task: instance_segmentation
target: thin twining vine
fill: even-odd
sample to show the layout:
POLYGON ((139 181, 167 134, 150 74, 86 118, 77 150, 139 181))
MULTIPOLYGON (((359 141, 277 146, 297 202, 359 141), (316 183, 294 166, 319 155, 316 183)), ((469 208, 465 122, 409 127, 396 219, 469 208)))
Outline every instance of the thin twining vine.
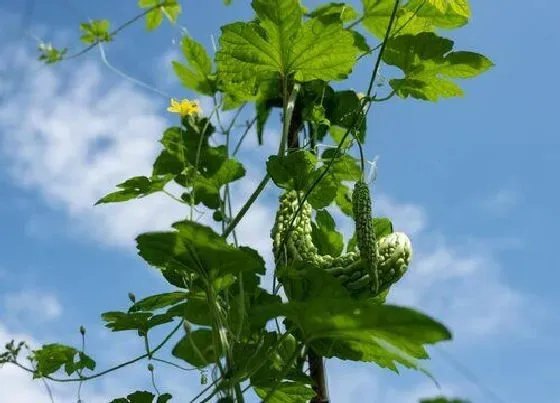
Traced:
MULTIPOLYGON (((160 8, 164 8, 169 6, 173 6, 177 4, 175 0, 169 1, 163 1, 151 7, 147 8, 141 13, 138 14, 120 25, 112 31, 108 33, 108 38, 112 38, 118 34, 129 26, 133 24, 137 21, 144 17, 151 12, 160 8)), ((83 49, 73 54, 64 57, 64 53, 66 53, 66 49, 61 52, 62 54, 56 61, 70 60, 78 57, 83 55, 87 53, 93 49, 100 43, 107 41, 100 38, 93 40, 93 42, 83 49)))
MULTIPOLYGON (((152 350, 149 353, 145 353, 135 358, 121 363, 115 366, 94 374, 85 376, 80 376, 77 378, 59 378, 41 374, 41 378, 47 379, 52 381, 61 383, 80 382, 87 381, 101 377, 112 372, 116 371, 147 358, 155 353, 165 346, 165 345, 183 325, 184 320, 181 320, 175 328, 152 350)), ((12 364, 29 373, 36 373, 34 370, 29 368, 17 361, 11 361, 12 364)))

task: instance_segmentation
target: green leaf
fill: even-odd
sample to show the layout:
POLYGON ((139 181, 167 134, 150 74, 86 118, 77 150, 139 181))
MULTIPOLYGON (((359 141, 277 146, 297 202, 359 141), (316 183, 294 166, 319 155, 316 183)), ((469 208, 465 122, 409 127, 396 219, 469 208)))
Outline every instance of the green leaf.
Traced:
MULTIPOLYGON (((467 23, 470 17, 470 12, 468 0, 411 0, 399 7, 393 24, 392 35, 415 34, 423 32, 432 32, 438 28, 451 29, 463 26, 467 23)), ((362 0, 364 19, 363 17, 362 23, 366 29, 380 39, 384 38, 387 29, 394 5, 394 0, 362 0)))
POLYGON ((396 370, 396 362, 411 368, 418 368, 416 360, 428 358, 424 345, 451 339, 451 334, 442 324, 427 316, 412 309, 390 305, 375 305, 349 299, 333 298, 319 298, 304 302, 293 302, 265 307, 257 307, 250 313, 262 319, 270 319, 277 316, 283 316, 299 325, 303 333, 304 340, 323 356, 360 361, 372 361, 381 366, 396 370))
MULTIPOLYGON (((278 272, 278 278, 284 283, 289 282, 296 285, 301 289, 301 294, 297 296, 303 299, 326 298, 345 298, 349 296, 348 292, 336 278, 324 270, 304 262, 297 262, 290 266, 284 268, 278 272)), ((259 318, 253 318, 254 322, 259 318)))
POLYGON ((198 368, 203 368, 219 360, 220 354, 213 344, 213 336, 211 330, 204 329, 200 329, 191 332, 190 334, 184 336, 173 348, 172 353, 174 356, 185 361, 198 368))
POLYGON ((96 202, 95 205, 106 203, 120 202, 142 198, 150 194, 162 191, 167 183, 172 179, 172 176, 166 175, 162 176, 154 176, 150 178, 143 176, 138 176, 127 179, 126 181, 117 185, 120 190, 108 194, 96 202))
POLYGON ((372 218, 374 231, 376 235, 376 238, 379 239, 382 237, 386 236, 394 232, 393 225, 390 219, 385 217, 381 217, 383 218, 372 218))
POLYGON ((312 236, 313 242, 317 248, 320 255, 340 256, 344 246, 343 235, 335 229, 335 224, 334 220, 328 211, 324 210, 319 210, 316 214, 316 224, 312 222, 312 236))
POLYGON ((55 343, 43 345, 40 349, 32 351, 31 357, 35 364, 35 370, 33 374, 33 378, 39 378, 47 376, 57 371, 64 366, 64 369, 67 375, 71 375, 72 373, 86 369, 94 371, 96 364, 94 360, 84 353, 79 351, 72 347, 55 343), (77 354, 78 360, 74 361, 77 354))
MULTIPOLYGON (((296 382, 286 382, 282 381, 277 386, 271 396, 267 401, 271 403, 306 403, 316 395, 314 391, 308 386, 302 383, 296 382)), ((265 398, 272 389, 272 388, 255 387, 254 389, 256 394, 261 398, 265 398)))
POLYGON ((169 393, 166 393, 159 395, 156 400, 156 403, 165 403, 172 399, 172 395, 169 393))
POLYGON ((176 231, 162 232, 147 232, 136 237, 138 253, 147 263, 155 267, 167 269, 172 268, 184 273, 194 273, 205 277, 216 278, 229 274, 237 274, 243 272, 264 274, 265 270, 264 261, 255 250, 247 247, 235 247, 227 244, 226 240, 210 228, 191 221, 180 221, 172 225, 176 231))
POLYGON ((256 123, 256 127, 258 144, 260 145, 264 144, 264 129, 267 121, 271 113, 272 107, 268 102, 257 101, 256 104, 257 119, 256 123))
POLYGON ((218 80, 221 86, 227 88, 235 88, 239 93, 248 96, 255 96, 262 84, 277 81, 279 77, 287 77, 294 74, 294 79, 303 82, 317 79, 328 80, 338 80, 346 78, 353 67, 358 50, 354 45, 354 36, 344 29, 338 16, 324 16, 313 18, 302 24, 302 9, 297 0, 253 0, 252 5, 257 15, 258 22, 245 23, 239 22, 223 26, 220 41, 220 51, 216 54, 218 80))
MULTIPOLYGON (((365 139, 365 134, 367 129, 366 124, 366 119, 361 120, 361 114, 362 104, 356 92, 349 90, 345 90, 336 92, 326 100, 326 116, 332 124, 346 129, 351 127, 356 128, 355 132, 358 139, 362 144, 365 139)), ((345 129, 342 133, 343 135, 346 131, 345 129)))
POLYGON ((401 69, 405 75, 404 79, 390 79, 390 85, 401 98, 411 97, 424 100, 435 101, 442 97, 463 96, 463 90, 449 78, 469 78, 474 77, 490 69, 494 65, 491 61, 481 54, 470 52, 451 52, 453 45, 453 41, 438 36, 432 33, 421 33, 416 35, 401 35, 389 41, 383 56, 384 61, 401 69))
POLYGON ((467 400, 460 399, 454 398, 448 398, 441 396, 433 398, 431 398, 421 399, 419 403, 471 403, 467 400))
POLYGON ((185 301, 188 295, 183 292, 169 292, 171 293, 166 293, 154 295, 145 298, 137 302, 129 308, 128 312, 131 313, 141 311, 147 311, 152 312, 156 310, 168 307, 185 301))
POLYGON ((146 334, 152 328, 164 324, 169 323, 173 321, 173 316, 167 313, 158 315, 155 315, 150 312, 132 312, 132 313, 113 311, 102 313, 101 317, 106 323, 105 325, 114 332, 133 330, 137 330, 140 334, 146 334))
POLYGON ((212 66, 212 61, 202 44, 187 36, 182 39, 182 54, 189 65, 184 65, 177 61, 172 62, 173 68, 176 74, 186 88, 196 91, 202 94, 211 95, 215 92, 213 82, 210 77, 212 66))
MULTIPOLYGON (((316 181, 324 168, 322 167, 315 169, 317 161, 316 157, 308 151, 302 150, 297 150, 285 156, 270 156, 267 162, 267 171, 276 185, 284 189, 292 189, 307 192, 316 181)), ((337 191, 337 184, 332 177, 327 175, 314 187, 308 197, 308 202, 316 209, 326 208, 334 199, 337 191)))
POLYGON ((138 0, 138 7, 151 9, 146 15, 146 30, 151 31, 158 27, 162 22, 165 16, 171 23, 175 23, 178 16, 181 12, 181 5, 175 0, 166 0, 165 2, 158 0, 138 0), (165 3, 165 5, 157 5, 165 3))
POLYGON ((48 43, 41 42, 38 47, 40 54, 38 58, 39 61, 43 61, 47 64, 53 64, 62 60, 65 54, 67 53, 68 49, 64 48, 60 50, 53 48, 52 44, 48 43))
POLYGON ((335 203, 344 214, 350 217, 353 217, 353 212, 351 196, 351 192, 349 188, 345 185, 340 184, 337 190, 335 199, 335 203))
POLYGON ((109 32, 110 26, 110 22, 107 20, 94 20, 89 23, 80 23, 80 29, 83 33, 80 38, 82 42, 84 42, 87 44, 92 44, 102 42, 108 42, 113 39, 113 35, 109 32))
POLYGON ((327 3, 329 4, 322 5, 316 8, 310 13, 310 17, 315 17, 331 15, 335 15, 339 17, 341 21, 347 23, 353 21, 358 17, 358 13, 356 11, 351 5, 343 3, 327 3))
POLYGON ((186 187, 192 186, 194 190, 194 204, 202 203, 210 209, 218 209, 220 205, 220 190, 222 186, 237 180, 245 175, 245 169, 240 162, 232 158, 228 158, 227 146, 223 145, 214 147, 209 145, 209 138, 214 132, 214 127, 210 125, 206 117, 199 120, 184 120, 186 128, 173 127, 166 129, 160 141, 164 148, 154 163, 153 170, 153 175, 174 175, 176 182, 186 187), (194 171, 197 166, 199 171, 194 171))
POLYGON ((222 186, 235 181, 243 177, 246 172, 242 164, 233 158, 229 158, 224 160, 219 169, 211 176, 207 176, 197 175, 193 181, 194 193, 195 197, 194 200, 195 204, 202 203, 209 208, 214 209, 220 208, 221 202, 220 190, 222 186))
POLYGON ((311 177, 314 172, 317 161, 316 157, 310 152, 303 150, 299 150, 284 156, 270 156, 267 162, 267 171, 276 185, 287 190, 293 189, 297 191, 306 191, 311 177))
MULTIPOLYGON (((152 403, 154 398, 156 397, 154 394, 148 391, 135 391, 127 396, 126 398, 120 398, 112 400, 110 403, 152 403)), ((172 395, 168 393, 165 393, 158 396, 155 403, 165 403, 172 399, 172 395)))

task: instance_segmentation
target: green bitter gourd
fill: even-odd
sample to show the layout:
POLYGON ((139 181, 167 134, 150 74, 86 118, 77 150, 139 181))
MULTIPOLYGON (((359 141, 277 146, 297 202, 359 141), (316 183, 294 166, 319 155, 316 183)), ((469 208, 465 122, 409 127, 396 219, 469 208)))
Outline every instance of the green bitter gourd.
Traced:
MULTIPOLYGON (((312 208, 309 203, 304 202, 301 209, 295 218, 292 230, 288 231, 290 224, 296 213, 303 194, 295 191, 289 191, 280 196, 280 203, 271 235, 273 242, 273 251, 277 267, 283 267, 298 261, 314 265, 326 271, 335 277, 353 296, 377 296, 387 291, 389 287, 397 281, 405 274, 412 256, 412 247, 409 239, 405 233, 395 232, 383 237, 376 241, 373 250, 377 251, 375 258, 378 277, 378 286, 376 290, 373 286, 373 279, 367 259, 363 259, 359 247, 340 256, 320 255, 312 240, 311 233, 312 208)), ((286 290, 289 297, 292 290, 286 290)))

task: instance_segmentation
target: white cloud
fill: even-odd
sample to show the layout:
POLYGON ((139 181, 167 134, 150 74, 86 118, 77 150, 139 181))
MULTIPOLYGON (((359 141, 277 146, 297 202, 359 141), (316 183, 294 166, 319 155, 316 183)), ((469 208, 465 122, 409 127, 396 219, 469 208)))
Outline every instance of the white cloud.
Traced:
POLYGON ((452 329, 455 339, 472 342, 474 337, 488 337, 512 330, 519 336, 520 323, 528 316, 529 297, 510 286, 504 278, 500 265, 492 255, 492 251, 471 249, 464 253, 461 247, 450 245, 442 236, 424 231, 416 238, 431 237, 439 240, 433 246, 415 245, 415 254, 409 270, 402 280, 392 289, 389 300, 399 304, 417 307, 442 320, 452 329))
POLYGON ((478 202, 479 207, 486 212, 496 216, 504 216, 511 212, 512 209, 516 207, 519 202, 519 194, 511 189, 507 188, 502 188, 478 202))
POLYGON ((47 322, 59 318, 62 313, 62 307, 56 296, 52 294, 43 293, 33 290, 24 290, 17 292, 4 294, 4 310, 10 318, 17 320, 27 319, 31 319, 35 322, 47 322))

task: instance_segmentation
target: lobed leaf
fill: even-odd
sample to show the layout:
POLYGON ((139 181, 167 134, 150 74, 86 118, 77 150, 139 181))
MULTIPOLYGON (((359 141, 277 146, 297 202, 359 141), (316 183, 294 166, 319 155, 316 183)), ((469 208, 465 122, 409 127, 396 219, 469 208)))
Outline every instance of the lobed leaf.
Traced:
POLYGON ((453 41, 438 36, 433 33, 422 33, 414 35, 401 35, 389 41, 382 59, 388 64, 393 65, 401 69, 405 75, 404 79, 390 79, 390 85, 401 98, 411 97, 424 100, 435 101, 442 97, 463 96, 463 90, 449 78, 469 78, 477 76, 493 67, 493 63, 483 55, 472 52, 452 52, 453 41))

